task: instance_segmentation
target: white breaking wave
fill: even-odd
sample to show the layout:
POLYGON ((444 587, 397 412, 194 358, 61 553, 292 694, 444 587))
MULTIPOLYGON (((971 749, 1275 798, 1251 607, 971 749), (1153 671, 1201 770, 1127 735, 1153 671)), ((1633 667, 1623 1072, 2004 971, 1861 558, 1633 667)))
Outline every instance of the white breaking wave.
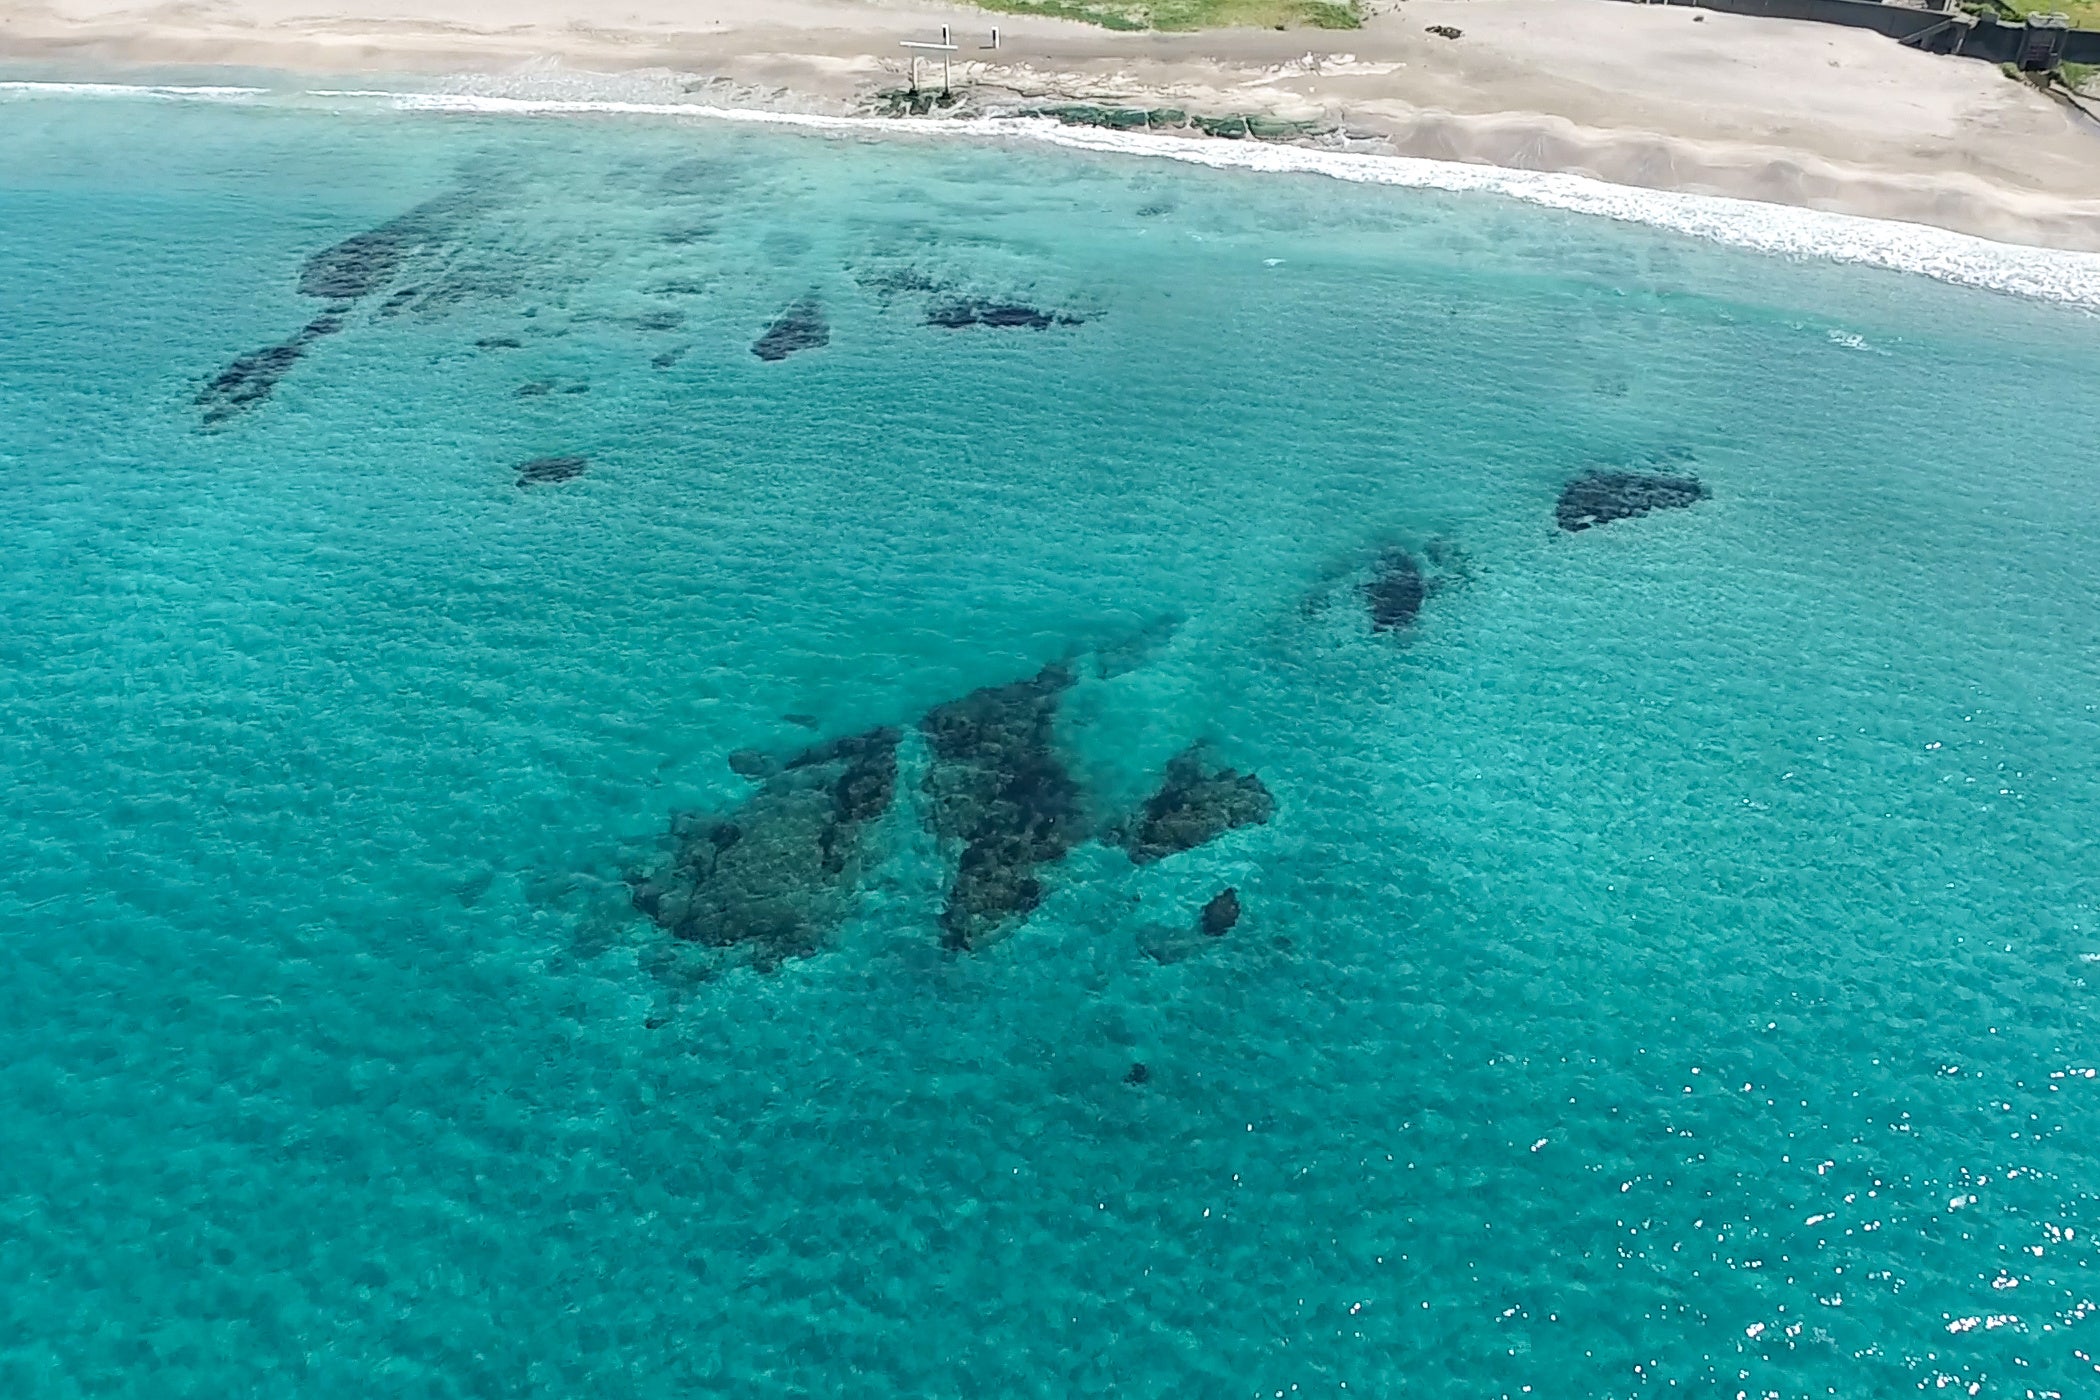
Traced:
POLYGON ((0 81, 0 93, 11 92, 32 96, 74 96, 131 98, 144 97, 177 100, 221 101, 246 99, 266 95, 270 90, 266 88, 227 86, 149 85, 82 82, 0 81))
POLYGON ((839 117, 677 103, 518 98, 466 94, 398 93, 390 99, 399 110, 495 114, 670 116, 873 134, 893 132, 986 139, 1021 138, 1074 149, 1145 156, 1223 169, 1315 174, 1357 183, 1501 195, 1540 206, 1635 223, 1774 255, 1847 263, 1926 275, 1950 283, 2100 309, 2100 255, 2007 244, 1928 226, 1743 199, 1622 186, 1583 176, 1407 157, 1350 153, 1295 146, 1170 136, 1063 125, 1051 119, 839 117))
MULTIPOLYGON (((1164 159, 1221 169, 1320 175, 1355 183, 1497 195, 1549 208, 1640 224, 1768 254, 1865 266, 1924 275, 1945 282, 2100 310, 2100 255, 2003 243, 1928 226, 1752 200, 1617 185, 1585 176, 1398 156, 1360 154, 1296 146, 1170 136, 1065 125, 1046 118, 874 118, 791 113, 678 102, 535 98, 380 90, 309 90, 300 97, 375 101, 399 111, 481 115, 626 116, 683 118, 863 134, 1030 141, 1080 150, 1164 159)), ((245 99, 263 89, 1 82, 0 89, 70 94, 245 99)))

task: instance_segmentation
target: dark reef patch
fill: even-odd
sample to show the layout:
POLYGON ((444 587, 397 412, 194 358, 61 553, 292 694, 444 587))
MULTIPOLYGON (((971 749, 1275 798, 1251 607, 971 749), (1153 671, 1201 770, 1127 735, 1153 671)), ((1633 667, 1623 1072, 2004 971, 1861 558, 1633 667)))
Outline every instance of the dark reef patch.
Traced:
POLYGON ((1224 769, 1206 772, 1197 747, 1193 745, 1170 761, 1161 787, 1116 835, 1134 863, 1143 865, 1202 845, 1237 827, 1265 824, 1274 813, 1274 798, 1256 774, 1224 769))
POLYGON ((514 392, 514 397, 531 397, 542 396, 553 392, 556 386, 552 380, 536 380, 520 385, 514 392))
POLYGON ((1124 1079, 1126 1083, 1134 1086, 1146 1084, 1150 1080, 1151 1072, 1145 1062, 1133 1062, 1125 1074, 1124 1079))
POLYGON ((1198 926, 1203 935, 1219 938, 1236 926, 1241 914, 1241 907, 1236 888, 1228 886, 1206 903, 1199 913, 1198 926))
POLYGON ((819 302, 813 297, 807 297, 787 308, 753 344, 752 353, 763 361, 779 361, 796 352, 823 347, 829 343, 829 327, 819 302))
POLYGON ((1660 509, 1686 508, 1709 496, 1705 486, 1695 477, 1621 471, 1592 471, 1570 481, 1562 489, 1556 507, 1556 520, 1562 531, 1575 532, 1660 509))
POLYGON ((1068 668, 1052 664, 1030 680, 984 688, 928 712, 921 724, 933 759, 924 781, 929 829, 945 841, 962 844, 956 870, 941 917, 945 945, 966 950, 1036 908, 1045 894, 1039 868, 1059 861, 1083 836, 1080 791, 1055 748, 1053 726, 1062 695, 1075 679, 1068 668))
POLYGON ((1052 313, 1019 303, 963 299, 939 304, 928 309, 926 325, 956 330, 971 327, 1045 329, 1053 325, 1081 325, 1085 318, 1071 313, 1052 313))
POLYGON ((1363 587, 1363 597, 1375 631, 1389 631, 1412 625, 1427 595, 1427 586, 1416 561, 1407 551, 1395 548, 1381 554, 1372 577, 1363 587))
POLYGON ((681 329, 685 320, 684 312, 673 309, 661 309, 636 315, 632 323, 639 329, 649 331, 671 331, 681 329))
POLYGON ((671 368, 691 350, 691 345, 679 345, 653 356, 651 361, 652 369, 663 370, 671 368))
POLYGON ((523 349, 523 342, 516 337, 504 336, 479 338, 475 343, 476 347, 480 349, 523 349))
POLYGON ((588 458, 580 455, 562 455, 534 458, 517 466, 517 486, 521 488, 567 481, 583 474, 588 465, 588 458))
POLYGON ((629 877, 635 907, 678 938, 707 946, 746 950, 761 969, 816 952, 849 909, 866 853, 868 826, 890 808, 896 790, 899 730, 885 726, 809 749, 788 761, 726 818, 691 814, 673 818, 671 855, 657 870, 629 877))
POLYGON ((337 300, 356 300, 377 290, 392 280, 406 258, 428 245, 446 238, 453 231, 457 198, 435 199, 379 226, 310 255, 301 272, 298 289, 306 296, 337 300))
POLYGON ((279 380, 298 362, 311 342, 342 329, 342 316, 332 312, 315 318, 288 340, 237 356, 227 367, 205 384, 195 397, 196 404, 204 409, 203 420, 206 426, 215 426, 256 407, 269 398, 279 380))

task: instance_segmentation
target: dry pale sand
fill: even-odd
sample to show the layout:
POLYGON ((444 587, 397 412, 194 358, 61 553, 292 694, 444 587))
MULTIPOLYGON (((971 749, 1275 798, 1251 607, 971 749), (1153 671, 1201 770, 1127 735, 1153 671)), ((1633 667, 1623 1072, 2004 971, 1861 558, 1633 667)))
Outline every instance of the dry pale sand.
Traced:
POLYGON ((898 43, 952 24, 961 45, 955 77, 984 97, 1021 95, 1318 119, 1387 138, 1399 153, 1586 174, 1621 183, 1755 198, 1920 222, 2015 242, 2100 251, 2100 126, 1979 61, 1924 55, 1866 31, 1602 0, 1388 0, 1361 32, 1235 30, 1189 35, 1130 34, 929 4, 850 0, 435 0, 0 0, 0 57, 89 65, 229 65, 322 73, 466 71, 497 73, 528 64, 602 73, 655 69, 717 77, 750 100, 842 112, 897 84, 905 56, 898 43), (999 52, 979 49, 995 23, 1003 33, 999 52), (1427 34, 1430 24, 1461 28, 1457 41, 1427 34))

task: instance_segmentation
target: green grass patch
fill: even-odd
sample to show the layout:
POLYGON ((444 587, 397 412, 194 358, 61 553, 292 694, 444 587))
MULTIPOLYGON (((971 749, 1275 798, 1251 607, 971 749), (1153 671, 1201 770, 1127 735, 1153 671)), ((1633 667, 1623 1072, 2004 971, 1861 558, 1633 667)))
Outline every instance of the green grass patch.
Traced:
POLYGON ((2061 65, 2060 74, 2062 81, 2075 92, 2082 92, 2094 83, 2096 77, 2100 77, 2100 65, 2066 62, 2061 65))
POLYGON ((1992 13, 2009 22, 2017 22, 2029 14, 2061 13, 2067 15, 2074 28, 2100 29, 2100 0, 1963 0, 1959 8, 1977 14, 1992 13))
POLYGON ((1333 0, 976 0, 980 7, 991 11, 1051 17, 1084 22, 1115 30, 1189 31, 1225 27, 1360 29, 1364 17, 1355 0, 1338 3, 1333 0))

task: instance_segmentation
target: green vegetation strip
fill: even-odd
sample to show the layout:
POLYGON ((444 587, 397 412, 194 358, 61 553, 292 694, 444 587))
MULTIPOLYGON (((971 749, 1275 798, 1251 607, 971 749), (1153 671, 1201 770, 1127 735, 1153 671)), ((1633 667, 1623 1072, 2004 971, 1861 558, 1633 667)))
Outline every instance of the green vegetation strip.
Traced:
POLYGON ((1118 30, 1188 31, 1227 27, 1354 29, 1361 27, 1364 16, 1356 0, 1336 3, 1331 0, 977 0, 981 8, 991 11, 1042 16, 1080 21, 1118 30))

